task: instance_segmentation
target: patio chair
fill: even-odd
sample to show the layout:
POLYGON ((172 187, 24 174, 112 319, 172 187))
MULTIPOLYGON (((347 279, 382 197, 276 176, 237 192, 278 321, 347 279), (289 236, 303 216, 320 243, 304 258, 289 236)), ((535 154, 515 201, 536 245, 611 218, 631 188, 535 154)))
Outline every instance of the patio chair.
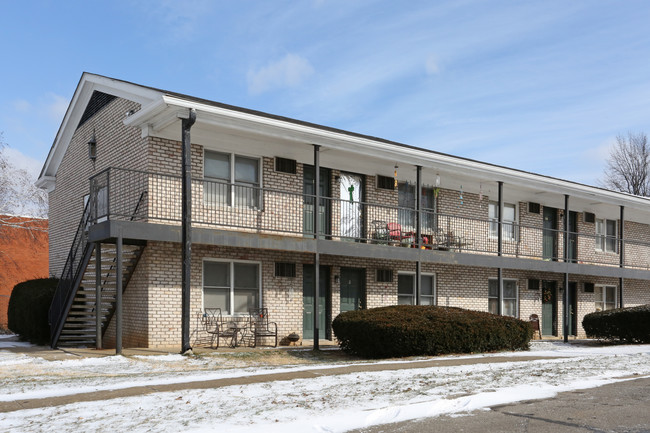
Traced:
POLYGON ((535 332, 537 332, 541 341, 542 337, 542 336, 540 328, 539 318, 537 314, 531 314, 529 318, 530 325, 533 331, 533 337, 535 336, 535 332))
POLYGON ((391 242, 400 245, 404 239, 409 239, 413 236, 410 234, 403 234, 401 224, 393 222, 387 224, 388 236, 391 242))
POLYGON ((275 322, 269 322, 268 315, 268 309, 266 308, 249 309, 249 329, 252 346, 255 347, 257 343, 257 338, 274 337, 275 339, 274 347, 277 347, 278 342, 277 325, 275 322))
POLYGON ((210 347, 214 349, 218 349, 219 345, 219 340, 221 332, 222 324, 222 317, 220 308, 206 308, 203 313, 202 321, 203 321, 205 331, 211 336, 210 347), (213 345, 216 340, 216 347, 213 345))

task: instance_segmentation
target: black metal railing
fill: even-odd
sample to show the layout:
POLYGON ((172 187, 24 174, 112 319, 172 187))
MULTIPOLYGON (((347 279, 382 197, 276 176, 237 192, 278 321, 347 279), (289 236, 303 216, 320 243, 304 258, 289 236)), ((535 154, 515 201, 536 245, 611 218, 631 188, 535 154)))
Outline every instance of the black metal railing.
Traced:
MULTIPOLYGON (((385 204, 362 202, 330 197, 321 197, 318 208, 321 218, 318 236, 333 240, 361 242, 393 246, 412 247, 420 244, 421 248, 498 255, 498 223, 495 219, 446 214, 428 210, 420 212, 420 239, 416 240, 416 213, 414 209, 385 204)), ((287 191, 247 184, 232 183, 211 179, 192 179, 192 224, 199 226, 258 233, 302 237, 316 237, 313 223, 315 196, 297 191, 287 191)), ((110 168, 91 178, 91 192, 96 210, 93 214, 93 222, 99 222, 105 219, 132 220, 166 224, 181 224, 181 177, 144 171, 110 168), (139 205, 135 217, 132 210, 141 201, 144 193, 145 200, 139 205)), ((502 256, 555 261, 564 261, 564 231, 508 221, 502 223, 502 256)), ((613 266, 620 266, 620 239, 600 235, 570 232, 569 238, 568 262, 613 266)), ((622 243, 625 254, 624 267, 650 269, 650 242, 626 238, 622 243)))
POLYGON ((87 238, 87 230, 91 222, 91 199, 86 205, 75 235, 59 281, 48 313, 51 342, 53 345, 62 326, 63 315, 66 313, 67 306, 71 301, 70 297, 74 296, 74 289, 75 283, 83 270, 82 262, 87 252, 88 245, 87 238))

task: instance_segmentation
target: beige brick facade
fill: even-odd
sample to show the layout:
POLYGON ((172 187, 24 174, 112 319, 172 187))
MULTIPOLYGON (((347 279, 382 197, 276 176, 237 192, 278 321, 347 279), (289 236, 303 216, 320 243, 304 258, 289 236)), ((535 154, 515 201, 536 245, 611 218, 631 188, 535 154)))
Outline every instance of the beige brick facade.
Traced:
MULTIPOLYGON (((50 273, 60 275, 82 214, 84 197, 89 191, 89 178, 110 167, 118 167, 108 174, 111 219, 179 225, 181 217, 181 142, 152 135, 143 139, 141 128, 124 126, 125 113, 139 110, 139 104, 117 97, 75 131, 58 168, 55 188, 50 194, 50 273), (88 157, 87 143, 94 132, 97 142, 97 158, 93 163, 88 157)), ((311 217, 308 200, 302 196, 306 158, 298 159, 295 174, 276 172, 274 155, 258 154, 261 189, 249 189, 260 198, 244 206, 215 202, 210 188, 233 186, 204 179, 204 156, 207 149, 237 155, 237 143, 221 148, 227 137, 221 142, 192 143, 192 214, 195 227, 209 228, 297 238, 308 236, 304 220, 311 217)), ((181 246, 177 243, 149 241, 124 294, 124 345, 152 347, 179 346, 181 338, 181 246)), ((192 250, 191 293, 192 331, 199 329, 194 315, 203 309, 203 260, 220 260, 260 264, 260 300, 278 326, 280 340, 293 332, 303 334, 303 266, 313 264, 313 255, 297 252, 241 248, 225 245, 194 244, 192 250), (275 262, 296 263, 296 277, 275 277, 275 262)), ((461 191, 460 183, 457 189, 448 185, 437 192, 435 225, 422 230, 433 245, 443 239, 456 239, 456 249, 475 254, 497 254, 497 239, 488 220, 490 200, 497 199, 481 192, 461 191)), ((368 308, 397 304, 398 273, 415 273, 415 263, 401 260, 321 255, 321 265, 330 267, 327 320, 337 317, 341 309, 341 285, 337 282, 343 268, 357 268, 365 271, 363 305, 368 308), (391 282, 377 282, 376 269, 393 270, 391 282)), ((421 272, 435 275, 437 304, 488 312, 488 281, 498 275, 494 268, 424 262, 421 272)), ((529 201, 541 202, 540 213, 529 212, 528 200, 504 198, 505 203, 516 204, 516 218, 511 237, 504 238, 503 255, 512 258, 543 259, 543 197, 531 194, 529 201)), ((377 243, 375 235, 382 224, 399 221, 399 190, 378 188, 375 171, 361 174, 364 184, 364 203, 359 207, 363 225, 361 242, 377 243)), ((528 279, 556 282, 557 307, 553 321, 555 334, 561 334, 564 274, 504 269, 503 278, 517 280, 517 316, 527 321, 531 314, 542 316, 542 290, 529 290, 528 279)), ((585 222, 583 209, 575 209, 577 213, 577 237, 578 263, 617 267, 620 259, 618 252, 603 252, 596 248, 596 224, 585 222)), ((625 263, 639 269, 650 269, 650 226, 641 222, 625 221, 625 238, 635 240, 625 245, 625 263)), ((341 215, 348 201, 340 199, 340 175, 351 171, 329 166, 331 173, 330 183, 331 197, 326 198, 330 223, 328 239, 341 240, 341 215)), ((569 281, 576 284, 576 320, 579 325, 584 315, 595 310, 594 294, 585 292, 585 283, 619 286, 619 279, 572 274, 569 281)), ((650 302, 649 281, 626 279, 624 297, 626 307, 650 302)), ((557 257, 563 256, 562 212, 554 206, 558 222, 556 235, 557 257)), ((108 347, 115 342, 115 323, 110 323, 105 338, 108 347)), ((254 144, 256 149, 265 149, 263 138, 245 138, 254 144)), ((249 158, 252 151, 242 146, 242 153, 249 158)), ((585 335, 578 325, 578 337, 585 335)))

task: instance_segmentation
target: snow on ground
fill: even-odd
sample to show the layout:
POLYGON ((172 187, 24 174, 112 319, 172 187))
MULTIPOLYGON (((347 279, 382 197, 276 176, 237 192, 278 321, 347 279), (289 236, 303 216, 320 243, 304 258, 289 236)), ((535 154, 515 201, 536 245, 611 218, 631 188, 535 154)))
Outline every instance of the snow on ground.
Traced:
MULTIPOLYGON (((587 388, 650 374, 650 345, 593 347, 555 342, 532 342, 531 351, 466 356, 436 357, 440 359, 488 358, 495 356, 531 356, 547 358, 523 362, 519 361, 350 374, 232 386, 215 389, 168 392, 94 402, 79 403, 42 409, 24 410, 0 414, 0 430, 29 431, 113 431, 117 429, 138 432, 218 431, 239 432, 341 432, 355 428, 444 414, 461 414, 508 402, 551 397, 559 392, 587 388)), ((220 353, 198 357, 183 357, 179 355, 95 358, 61 361, 54 361, 3 351, 0 339, 0 400, 13 401, 105 389, 116 389, 140 385, 184 382, 318 368, 339 367, 342 363, 286 366, 242 367, 246 362, 220 353)), ((381 361, 382 365, 404 361, 381 361)))

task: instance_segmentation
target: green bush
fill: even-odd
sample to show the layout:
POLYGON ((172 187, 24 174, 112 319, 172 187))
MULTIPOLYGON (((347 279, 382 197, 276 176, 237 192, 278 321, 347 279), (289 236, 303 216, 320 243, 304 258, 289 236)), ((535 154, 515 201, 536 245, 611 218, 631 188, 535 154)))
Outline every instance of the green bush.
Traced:
POLYGON ((20 283, 15 286, 10 297, 8 308, 8 326, 11 331, 19 335, 23 339, 31 342, 35 344, 45 344, 49 342, 50 336, 50 328, 48 322, 48 313, 51 302, 58 283, 58 279, 53 278, 31 280, 20 283))
POLYGON ((601 311, 588 314, 584 317, 582 324, 587 336, 604 340, 608 340, 612 341, 617 340, 627 343, 650 343, 650 304, 634 307, 601 311))
POLYGON ((420 355, 436 355, 454 353, 463 353, 486 352, 504 350, 527 350, 532 336, 532 329, 528 323, 518 319, 451 307, 398 305, 394 306, 344 312, 335 318, 332 327, 342 349, 347 352, 370 358, 400 357, 420 355))

